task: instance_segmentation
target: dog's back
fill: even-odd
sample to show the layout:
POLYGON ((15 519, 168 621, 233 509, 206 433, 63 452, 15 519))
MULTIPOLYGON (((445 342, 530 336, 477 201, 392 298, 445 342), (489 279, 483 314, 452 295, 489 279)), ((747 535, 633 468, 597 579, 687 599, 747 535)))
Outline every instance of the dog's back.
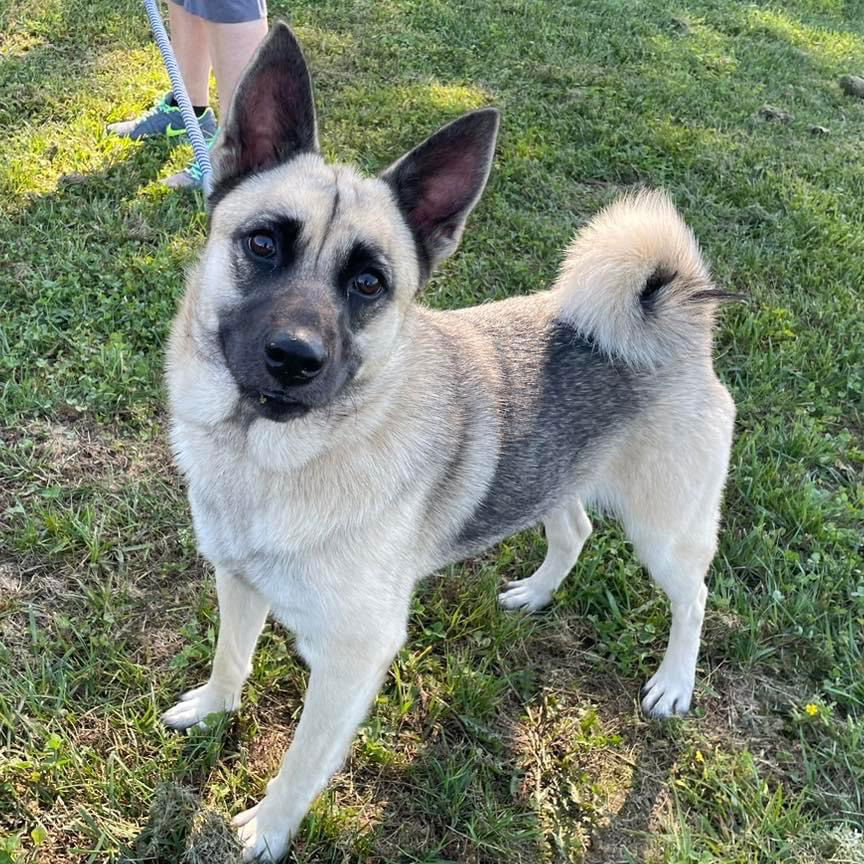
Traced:
MULTIPOLYGON (((463 406, 444 415, 449 423, 454 413, 462 418, 457 429, 449 428, 448 439, 461 447, 484 446, 486 459, 494 464, 485 488, 478 488, 472 477, 474 505, 471 515, 460 524, 444 557, 452 561, 475 554, 513 533, 540 522, 545 514, 591 485, 625 422, 635 415, 643 398, 641 391, 643 375, 619 361, 610 361, 568 323, 556 318, 552 293, 548 292, 449 313, 430 314, 426 321, 439 335, 442 344, 460 346, 457 380, 450 397, 463 406), (467 433, 475 413, 480 411, 491 435, 480 441, 467 433), (466 348, 465 333, 473 336, 466 348)), ((451 457, 448 482, 440 484, 437 494, 449 501, 461 482, 458 471, 465 460, 456 453, 451 457)), ((443 501, 430 502, 436 509, 443 501)))
MULTIPOLYGON (((448 427, 447 440, 452 443, 447 475, 437 485, 429 508, 440 511, 448 501, 463 500, 466 479, 476 496, 470 516, 461 521, 442 557, 451 561, 474 554, 517 531, 541 522, 546 514, 576 499, 609 505, 618 497, 609 480, 616 458, 639 445, 630 438, 657 440, 656 407, 683 428, 704 414, 706 402, 723 415, 728 398, 712 374, 711 338, 716 302, 723 296, 713 288, 694 239, 665 194, 645 192, 620 200, 599 215, 576 237, 568 252, 559 278, 553 290, 453 312, 421 312, 424 330, 440 354, 448 354, 454 385, 448 394, 453 403, 435 414, 448 427), (473 461, 459 450, 482 445, 494 465, 483 488, 477 488, 476 473, 463 479, 459 469, 473 461), (471 432, 478 414, 489 428, 480 442, 471 432)), ((659 446, 653 458, 665 458, 659 446)))

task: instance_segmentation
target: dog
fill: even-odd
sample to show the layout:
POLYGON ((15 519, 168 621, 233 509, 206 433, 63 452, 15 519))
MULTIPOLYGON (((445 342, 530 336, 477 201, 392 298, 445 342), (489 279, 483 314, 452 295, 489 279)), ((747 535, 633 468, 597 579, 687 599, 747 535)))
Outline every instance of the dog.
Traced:
POLYGON ((614 202, 576 235, 551 290, 455 311, 433 311, 417 303, 418 293, 437 265, 454 251, 490 173, 499 123, 496 109, 478 109, 445 126, 373 179, 324 161, 319 151, 310 74, 296 39, 285 24, 276 24, 243 75, 215 152, 208 239, 173 324, 167 355, 172 448, 186 481, 199 551, 214 566, 221 623, 210 678, 162 716, 168 727, 187 728, 216 712, 237 710, 257 640, 269 614, 292 632, 310 673, 302 716, 278 773, 260 803, 235 818, 246 861, 280 859, 314 799, 338 769, 406 634, 410 597, 419 580, 447 564, 476 555, 515 532, 543 523, 549 550, 536 574, 505 586, 499 601, 508 609, 535 610, 545 606, 575 563, 592 529, 585 505, 618 515, 641 561, 671 601, 672 626, 664 659, 643 690, 642 709, 656 717, 686 712, 690 706, 706 596, 704 577, 716 550, 720 506, 733 432, 734 403, 712 369, 712 330, 722 292, 714 287, 693 236, 664 193, 644 191, 614 202))

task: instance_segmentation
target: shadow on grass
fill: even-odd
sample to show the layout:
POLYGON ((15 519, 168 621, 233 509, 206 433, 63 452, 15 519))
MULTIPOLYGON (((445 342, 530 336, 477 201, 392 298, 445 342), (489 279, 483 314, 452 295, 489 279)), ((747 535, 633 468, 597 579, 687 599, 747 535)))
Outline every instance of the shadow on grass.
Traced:
POLYGON ((222 816, 204 805, 191 789, 173 782, 166 782, 156 788, 148 819, 139 836, 121 856, 122 864, 225 864, 237 864, 240 860, 241 847, 232 828, 222 816))
POLYGON ((670 793, 672 773, 681 749, 676 737, 677 721, 648 721, 633 703, 641 681, 619 676, 615 660, 598 656, 600 645, 592 640, 590 629, 563 617, 552 622, 559 631, 529 639, 528 652, 539 659, 533 675, 543 686, 522 703, 509 761, 519 766, 525 793, 531 785, 530 806, 538 821, 541 834, 537 860, 570 860, 588 864, 629 864, 640 861, 656 847, 654 836, 670 793))
POLYGON ((143 5, 131 0, 113 4, 109 10, 87 0, 66 0, 57 4, 51 4, 46 11, 37 4, 18 4, 19 8, 0 13, 0 27, 11 50, 4 50, 0 58, 0 128, 16 129, 24 116, 29 125, 56 118, 61 95, 66 104, 72 104, 75 94, 86 88, 103 54, 122 45, 127 47, 142 42, 147 31, 143 5), (22 43, 16 47, 18 36, 22 43))
MULTIPOLYGON (((287 860, 297 862, 473 862, 477 864, 516 864, 546 860, 571 860, 591 864, 614 864, 643 860, 659 822, 658 811, 666 799, 679 749, 669 730, 640 723, 631 731, 632 685, 582 662, 564 648, 556 655, 541 641, 531 637, 507 659, 531 666, 525 679, 539 682, 519 694, 508 688, 473 715, 456 694, 429 693, 430 701, 415 706, 395 737, 360 734, 395 746, 396 762, 373 760, 363 743, 309 814, 287 860)), ((215 782, 213 766, 230 762, 242 745, 237 719, 224 718, 227 737, 203 732, 185 751, 184 760, 162 775, 168 781, 157 789, 146 825, 123 861, 142 862, 233 862, 232 832, 223 817, 202 807, 198 798, 215 782)), ((257 702, 255 743, 245 740, 251 772, 240 785, 251 793, 252 774, 273 772, 254 751, 263 749, 269 763, 288 745, 291 734, 279 716, 302 700, 298 690, 283 701, 257 702), (273 742, 264 743, 281 726, 273 742)), ((374 711, 370 724, 393 725, 374 711)), ((476 653, 465 661, 481 664, 476 653)), ((230 799, 230 807, 250 803, 230 799)), ((392 698, 392 681, 384 691, 392 698)))
POLYGON ((593 833, 590 846, 585 855, 584 864, 627 864, 634 861, 644 861, 652 842, 652 832, 658 824, 657 812, 671 783, 672 771, 678 755, 678 749, 668 738, 649 736, 642 744, 636 760, 633 764, 629 789, 621 806, 603 827, 593 833))

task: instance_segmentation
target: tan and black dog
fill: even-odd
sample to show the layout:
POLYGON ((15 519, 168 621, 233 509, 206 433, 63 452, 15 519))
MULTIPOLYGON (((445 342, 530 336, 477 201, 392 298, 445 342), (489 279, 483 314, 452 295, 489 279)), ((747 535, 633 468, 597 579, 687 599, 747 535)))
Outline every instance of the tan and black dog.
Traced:
POLYGON ((585 505, 618 515, 641 561, 671 600, 672 624, 666 655, 644 692, 643 708, 653 716, 685 712, 690 705, 706 595, 704 577, 714 554, 733 426, 734 404, 712 369, 712 327, 720 293, 713 287, 694 238, 664 194, 645 191, 609 206, 578 234, 550 291, 446 313, 419 306, 418 293, 436 265, 453 252, 490 171, 500 116, 493 108, 474 111, 447 125, 376 178, 363 178, 351 167, 327 164, 319 153, 309 71, 288 27, 277 24, 244 75, 214 156, 215 178, 209 238, 173 327, 168 357, 173 449, 186 479, 200 552, 215 566, 221 624, 211 678, 165 714, 164 723, 182 729, 214 712, 237 709, 258 636, 269 613, 296 635, 296 647, 311 669, 302 717, 281 768, 260 804, 236 817, 247 860, 280 858, 310 805, 340 764, 405 635, 410 597, 419 580, 446 564, 477 554, 513 533, 543 522, 548 542, 547 558, 532 577, 507 585, 499 599, 506 608, 535 610, 549 603, 592 531, 585 505))

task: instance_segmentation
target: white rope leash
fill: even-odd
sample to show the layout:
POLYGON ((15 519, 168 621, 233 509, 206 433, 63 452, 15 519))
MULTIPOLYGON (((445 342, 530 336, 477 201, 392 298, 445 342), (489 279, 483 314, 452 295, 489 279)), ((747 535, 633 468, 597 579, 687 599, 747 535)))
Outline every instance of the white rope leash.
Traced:
POLYGON ((171 82, 172 92, 179 108, 197 161, 202 173, 202 182, 205 198, 210 194, 212 182, 212 171, 208 148, 179 70, 176 58, 155 0, 144 0, 154 38, 160 51, 171 82))

